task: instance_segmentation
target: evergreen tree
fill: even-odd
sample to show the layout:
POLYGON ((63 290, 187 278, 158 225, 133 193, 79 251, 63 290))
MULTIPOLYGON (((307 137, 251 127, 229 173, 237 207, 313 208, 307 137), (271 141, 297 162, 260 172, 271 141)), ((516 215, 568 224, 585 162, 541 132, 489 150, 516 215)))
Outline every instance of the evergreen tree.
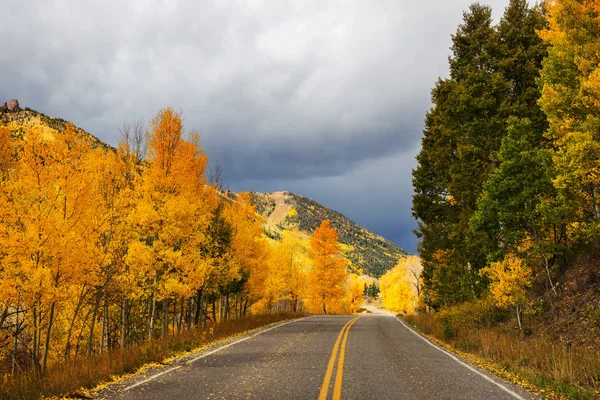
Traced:
POLYGON ((453 38, 452 55, 449 60, 450 78, 439 80, 432 92, 433 107, 427 114, 421 152, 417 156, 418 166, 413 172, 413 184, 415 191, 413 202, 413 214, 418 221, 417 235, 421 238, 418 248, 423 263, 424 301, 434 307, 465 301, 477 296, 486 288, 487 281, 478 272, 487 264, 487 250, 494 247, 487 239, 495 240, 493 235, 482 235, 470 226, 488 178, 500 165, 499 151, 506 132, 507 121, 510 116, 529 119, 535 146, 541 142, 546 124, 543 114, 536 104, 539 94, 536 83, 542 59, 545 53, 545 46, 536 35, 536 30, 544 27, 544 17, 542 8, 529 8, 525 0, 512 0, 499 26, 493 27, 490 7, 472 4, 453 38))
POLYGON ((539 237, 546 222, 541 216, 540 205, 544 198, 553 198, 554 190, 552 184, 553 168, 550 150, 539 147, 532 123, 527 119, 520 120, 512 116, 509 120, 508 135, 503 139, 499 157, 501 164, 490 176, 484 187, 484 194, 478 201, 478 209, 473 218, 473 229, 489 234, 489 260, 494 261, 500 260, 506 252, 515 252, 518 246, 526 239, 539 237))

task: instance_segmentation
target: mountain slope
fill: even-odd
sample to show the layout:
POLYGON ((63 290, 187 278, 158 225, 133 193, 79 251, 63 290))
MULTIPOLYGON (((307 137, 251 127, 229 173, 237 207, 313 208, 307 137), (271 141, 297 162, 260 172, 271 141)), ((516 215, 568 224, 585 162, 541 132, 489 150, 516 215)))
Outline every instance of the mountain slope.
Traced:
POLYGON ((360 268, 364 274, 379 277, 396 264, 399 258, 408 254, 405 250, 384 238, 373 233, 339 213, 326 207, 311 199, 289 192, 279 192, 264 194, 253 192, 252 196, 258 212, 267 219, 267 235, 277 237, 282 230, 296 229, 307 235, 311 235, 323 220, 330 219, 332 226, 338 231, 339 242, 343 244, 342 250, 354 269, 360 268))
MULTIPOLYGON (((62 119, 48 116, 40 112, 27 108, 14 112, 0 112, 0 125, 8 126, 11 130, 13 135, 18 136, 23 135, 26 129, 32 126, 41 126, 45 135, 52 136, 59 134, 65 130, 69 122, 62 119)), ((112 147, 91 134, 80 128, 75 127, 75 130, 80 134, 90 138, 94 146, 101 147, 108 150, 116 150, 112 147)))

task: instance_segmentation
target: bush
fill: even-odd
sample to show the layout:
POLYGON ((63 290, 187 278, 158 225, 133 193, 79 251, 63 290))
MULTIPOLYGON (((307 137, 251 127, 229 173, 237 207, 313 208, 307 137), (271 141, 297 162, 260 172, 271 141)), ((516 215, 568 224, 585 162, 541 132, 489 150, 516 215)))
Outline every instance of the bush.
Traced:
POLYGON ((485 327, 491 327, 503 322, 509 318, 509 312, 495 306, 492 298, 484 298, 472 302, 468 302, 445 309, 439 313, 440 320, 451 329, 455 331, 459 329, 473 329, 485 327))

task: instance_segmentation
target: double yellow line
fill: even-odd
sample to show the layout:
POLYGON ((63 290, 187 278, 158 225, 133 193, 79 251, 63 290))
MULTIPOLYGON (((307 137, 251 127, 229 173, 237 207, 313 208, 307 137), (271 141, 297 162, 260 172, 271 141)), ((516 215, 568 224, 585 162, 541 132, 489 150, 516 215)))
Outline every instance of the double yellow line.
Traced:
POLYGON ((340 400, 341 396, 345 353, 345 349, 349 332, 352 325, 362 316, 357 316, 346 323, 340 332, 334 345, 320 392, 319 400, 326 400, 329 391, 329 387, 338 351, 340 348, 340 355, 338 360, 335 384, 333 394, 333 400, 340 400), (341 343, 341 350, 340 347, 340 341, 341 343))

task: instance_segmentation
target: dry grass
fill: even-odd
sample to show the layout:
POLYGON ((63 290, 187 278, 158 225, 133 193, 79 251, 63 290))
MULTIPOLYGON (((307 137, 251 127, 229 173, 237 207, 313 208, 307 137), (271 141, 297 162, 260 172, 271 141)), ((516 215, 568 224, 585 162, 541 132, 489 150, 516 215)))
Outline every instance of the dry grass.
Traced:
POLYGON ((455 318, 451 323, 444 314, 419 314, 419 315, 404 317, 407 321, 424 333, 448 344, 455 349, 472 354, 491 365, 492 369, 514 373, 521 379, 542 390, 551 391, 560 396, 576 399, 589 399, 600 398, 600 351, 596 348, 588 346, 574 345, 553 341, 544 336, 526 336, 513 329, 507 329, 506 324, 495 326, 475 326, 471 323, 460 325, 455 318))
POLYGON ((113 377, 134 372, 149 363, 161 363, 169 357, 193 350, 210 342, 224 338, 272 323, 297 317, 297 314, 270 314, 249 317, 237 320, 231 320, 190 331, 177 335, 159 339, 150 344, 148 343, 121 348, 113 349, 100 355, 80 357, 76 360, 51 366, 48 371, 46 379, 39 379, 31 374, 25 374, 13 377, 5 377, 0 389, 0 399, 38 399, 45 397, 82 393, 82 388, 91 388, 103 382, 110 381, 113 377))

